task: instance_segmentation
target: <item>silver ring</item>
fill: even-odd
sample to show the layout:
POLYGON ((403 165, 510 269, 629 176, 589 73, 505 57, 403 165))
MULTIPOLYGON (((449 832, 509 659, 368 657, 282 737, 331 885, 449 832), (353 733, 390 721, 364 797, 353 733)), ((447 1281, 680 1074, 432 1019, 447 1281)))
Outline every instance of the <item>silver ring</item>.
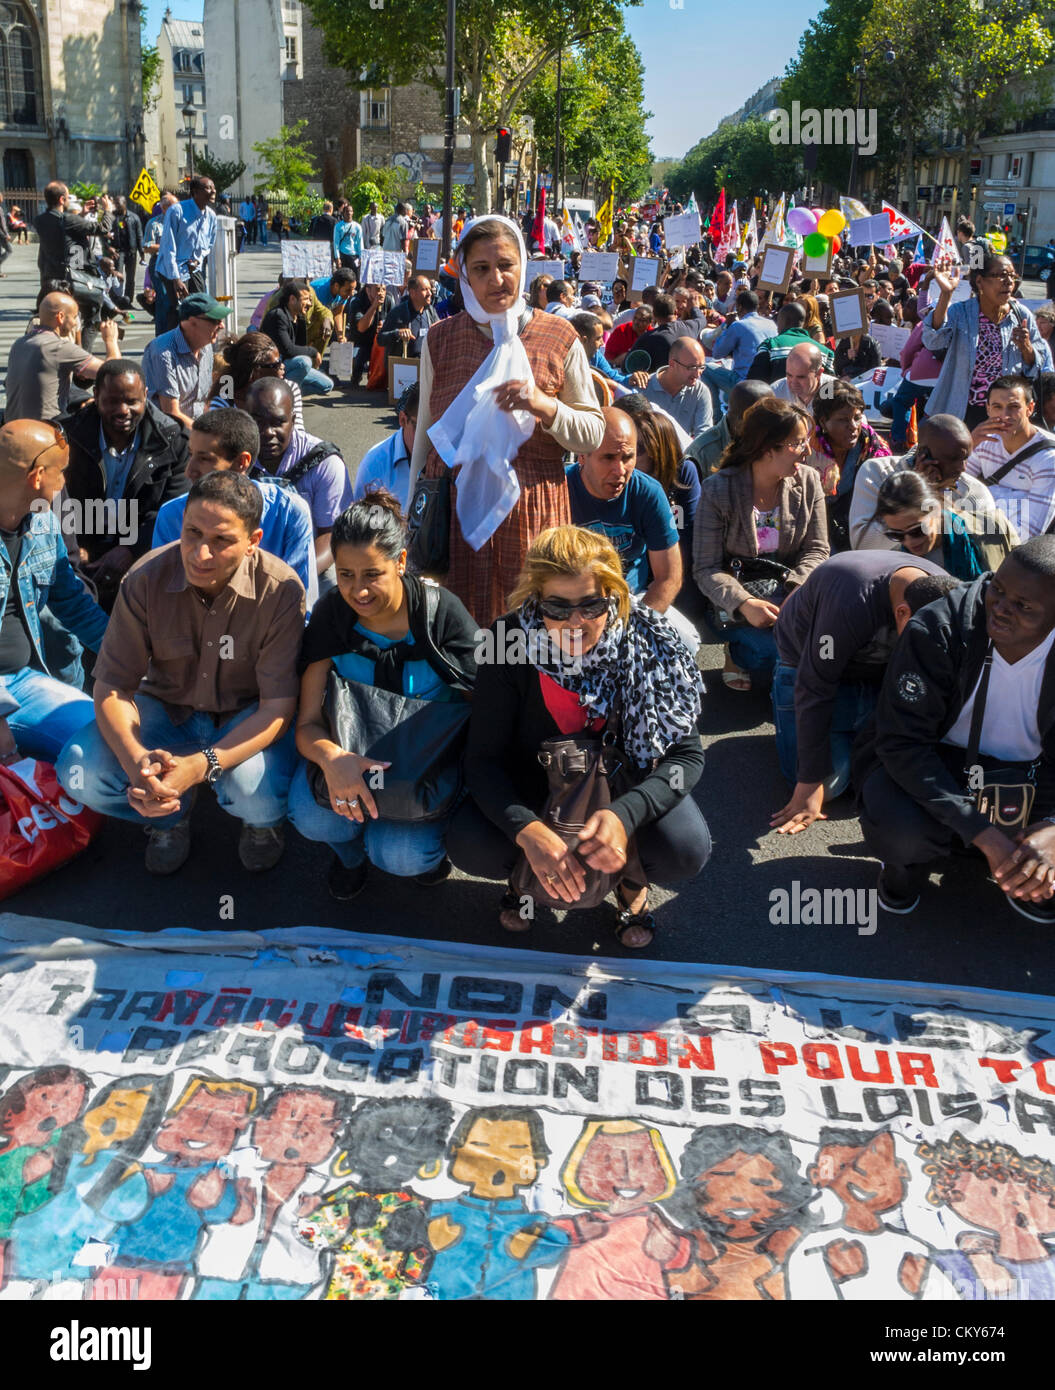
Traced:
POLYGON ((359 798, 354 798, 345 803, 353 807, 357 807, 359 804, 359 798))

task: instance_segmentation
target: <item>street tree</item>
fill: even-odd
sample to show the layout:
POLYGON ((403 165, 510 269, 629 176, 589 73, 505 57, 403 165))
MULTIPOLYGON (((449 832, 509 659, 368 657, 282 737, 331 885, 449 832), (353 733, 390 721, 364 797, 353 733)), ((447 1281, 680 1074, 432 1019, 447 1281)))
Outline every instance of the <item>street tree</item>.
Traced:
POLYGON ((195 167, 198 174, 211 178, 219 194, 232 186, 244 173, 246 166, 244 161, 226 161, 214 156, 206 145, 204 151, 195 153, 195 167))
POLYGON ((306 119, 301 119, 291 126, 283 125, 276 137, 254 143, 252 147, 266 171, 256 176, 254 182, 255 191, 260 192, 270 190, 283 191, 291 197, 303 197, 308 193, 307 180, 317 178, 317 172, 309 147, 300 141, 308 123, 306 119))
MULTIPOLYGON (((459 0, 456 13, 455 84, 460 92, 460 125, 470 136, 475 177, 474 202, 479 212, 492 209, 492 153, 495 128, 512 124, 529 84, 555 61, 558 50, 602 28, 619 24, 622 0, 576 0, 574 10, 567 0, 459 0)), ((443 0, 406 0, 397 18, 375 0, 306 0, 306 6, 323 35, 326 60, 346 70, 353 86, 364 88, 420 81, 442 94, 445 88, 445 53, 446 5, 443 0)))

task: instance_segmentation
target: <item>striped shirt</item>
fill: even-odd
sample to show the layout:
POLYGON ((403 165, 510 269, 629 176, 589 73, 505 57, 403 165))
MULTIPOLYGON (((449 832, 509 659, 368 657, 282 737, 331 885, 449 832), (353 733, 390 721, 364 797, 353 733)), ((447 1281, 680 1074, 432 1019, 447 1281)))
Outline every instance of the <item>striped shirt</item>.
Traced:
POLYGON ((965 472, 985 483, 1012 458, 1035 443, 1038 437, 1048 440, 1049 446, 1030 455, 1028 459, 1008 471, 998 483, 988 485, 995 504, 1014 526, 1023 540, 1046 531, 1055 523, 1055 436, 1046 431, 1036 430, 1014 455, 1008 453, 1001 437, 984 438, 968 457, 965 472))

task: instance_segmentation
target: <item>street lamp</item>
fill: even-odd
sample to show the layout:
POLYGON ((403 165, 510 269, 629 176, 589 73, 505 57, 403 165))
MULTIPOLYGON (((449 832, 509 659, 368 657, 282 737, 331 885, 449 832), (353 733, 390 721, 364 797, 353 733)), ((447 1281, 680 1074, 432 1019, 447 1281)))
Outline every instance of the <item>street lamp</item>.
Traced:
POLYGON ((189 176, 191 180, 195 177, 193 139, 196 121, 196 111, 190 99, 182 108, 182 113, 185 123, 185 133, 188 139, 188 150, 189 176))
MULTIPOLYGON (((858 79, 857 111, 861 111, 863 106, 864 88, 867 75, 867 62, 873 60, 881 54, 886 64, 893 64, 896 60, 896 54, 888 40, 884 39, 863 50, 861 58, 854 71, 858 79)), ((856 137, 852 146, 851 163, 848 184, 848 196, 852 198, 856 192, 855 184, 858 147, 856 137)))

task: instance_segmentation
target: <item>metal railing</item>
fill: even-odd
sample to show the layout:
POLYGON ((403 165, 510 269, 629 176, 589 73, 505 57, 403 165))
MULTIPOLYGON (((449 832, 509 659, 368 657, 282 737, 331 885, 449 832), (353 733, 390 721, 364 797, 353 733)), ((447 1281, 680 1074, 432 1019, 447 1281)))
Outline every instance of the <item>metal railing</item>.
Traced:
POLYGON ((4 199, 4 206, 9 214, 13 206, 20 208, 20 219, 26 223, 31 239, 35 238, 33 226, 36 217, 45 210, 46 205, 42 192, 36 189, 10 188, 2 188, 4 199))

